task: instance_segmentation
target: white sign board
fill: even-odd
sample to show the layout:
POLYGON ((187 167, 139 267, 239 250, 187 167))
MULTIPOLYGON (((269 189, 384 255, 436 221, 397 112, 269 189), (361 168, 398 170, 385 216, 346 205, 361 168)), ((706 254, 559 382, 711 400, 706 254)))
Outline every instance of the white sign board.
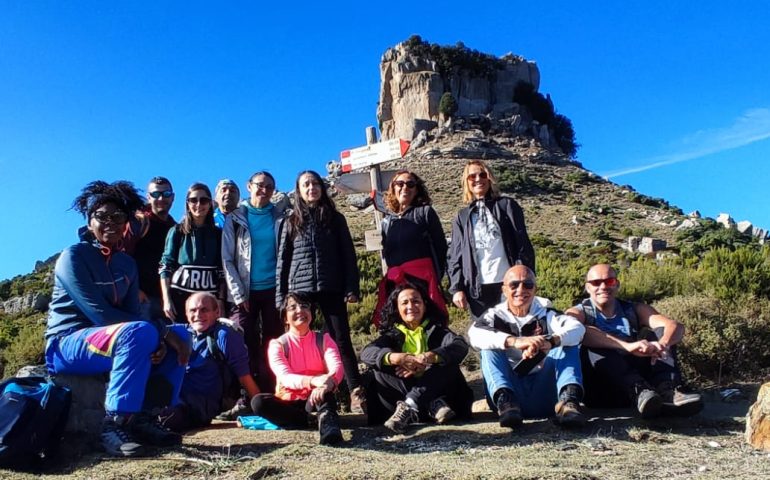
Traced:
POLYGON ((367 251, 377 251, 382 249, 382 239, 381 232, 378 228, 378 230, 371 230, 365 231, 365 245, 367 251))
POLYGON ((357 169, 375 165, 389 161, 403 158, 409 147, 410 143, 404 140, 398 139, 393 139, 387 141, 375 143, 341 152, 340 156, 342 168, 342 172, 349 172, 357 169))

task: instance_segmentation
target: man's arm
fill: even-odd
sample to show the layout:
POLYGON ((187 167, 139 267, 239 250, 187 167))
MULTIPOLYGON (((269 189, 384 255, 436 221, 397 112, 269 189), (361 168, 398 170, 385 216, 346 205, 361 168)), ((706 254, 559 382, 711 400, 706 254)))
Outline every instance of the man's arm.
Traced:
POLYGON ((681 342, 684 335, 684 325, 659 313, 652 307, 646 304, 638 303, 634 307, 641 326, 645 326, 653 330, 662 328, 664 333, 659 337, 658 342, 663 348, 668 348, 681 342))
MULTIPOLYGON (((594 326, 585 326, 585 333, 582 339, 582 345, 591 348, 601 348, 622 350, 635 355, 644 356, 648 356, 649 345, 647 341, 627 342, 602 331, 594 326)), ((582 309, 576 306, 569 309, 564 313, 575 318, 585 325, 585 315, 582 309)))
POLYGON ((241 385, 246 391, 250 400, 252 398, 256 395, 260 393, 260 391, 255 382, 253 378, 250 374, 248 374, 238 377, 238 379, 241 385))

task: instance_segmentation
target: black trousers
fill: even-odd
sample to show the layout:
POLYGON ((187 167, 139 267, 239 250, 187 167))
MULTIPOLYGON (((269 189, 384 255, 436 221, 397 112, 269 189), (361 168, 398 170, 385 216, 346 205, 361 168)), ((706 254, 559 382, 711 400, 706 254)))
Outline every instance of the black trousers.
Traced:
POLYGON ((676 359, 676 347, 671 347, 671 357, 674 365, 658 360, 653 366, 649 357, 639 357, 614 349, 604 349, 581 347, 581 364, 583 375, 583 382, 585 393, 584 402, 588 407, 605 408, 612 408, 632 406, 637 388, 654 388, 664 382, 672 382, 676 386, 681 380, 681 376, 676 359))
POLYGON ((308 295, 313 305, 314 310, 320 310, 324 319, 324 331, 328 332, 337 345, 339 350, 345 373, 346 382, 351 391, 361 385, 361 378, 358 368, 358 361, 352 344, 346 303, 341 293, 335 292, 316 292, 308 295))
MULTIPOLYGON (((258 415, 285 429, 304 429, 308 428, 308 413, 305 408, 306 404, 306 400, 293 400, 289 401, 281 399, 272 394, 266 393, 261 393, 254 397, 251 402, 252 409, 255 415, 258 415)), ((316 407, 316 411, 336 410, 336 402, 333 392, 327 392, 324 396, 322 404, 316 407)))
POLYGON ((251 290, 249 294, 249 311, 234 304, 230 311, 230 319, 241 327, 244 332, 244 340, 249 353, 249 364, 251 373, 257 377, 257 381, 261 391, 275 391, 275 377, 268 365, 267 358, 267 350, 269 341, 282 335, 285 329, 275 305, 276 288, 263 290, 251 290))
POLYGON ((427 369, 421 377, 402 378, 395 375, 395 368, 383 366, 383 370, 370 370, 365 376, 365 382, 368 411, 368 421, 370 425, 382 424, 395 412, 397 401, 402 401, 409 397, 419 406, 420 415, 423 420, 428 419, 428 411, 430 403, 437 398, 443 397, 459 417, 470 418, 473 399, 473 392, 468 386, 462 373, 458 367, 442 367, 436 364, 427 369))
POLYGON ((468 302, 472 316, 475 318, 481 317, 486 310, 498 304, 502 301, 502 282, 498 283, 490 284, 485 284, 481 286, 481 290, 479 298, 475 299, 466 293, 466 298, 468 302))

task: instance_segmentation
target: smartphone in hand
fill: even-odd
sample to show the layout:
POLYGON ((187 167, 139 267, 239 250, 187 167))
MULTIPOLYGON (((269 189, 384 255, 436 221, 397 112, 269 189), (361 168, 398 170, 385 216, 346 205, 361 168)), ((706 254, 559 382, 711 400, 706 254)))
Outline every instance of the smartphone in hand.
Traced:
POLYGON ((525 376, 535 367, 546 357, 546 353, 542 351, 538 351, 536 355, 530 358, 526 359, 522 359, 513 367, 513 371, 517 374, 521 376, 525 376))

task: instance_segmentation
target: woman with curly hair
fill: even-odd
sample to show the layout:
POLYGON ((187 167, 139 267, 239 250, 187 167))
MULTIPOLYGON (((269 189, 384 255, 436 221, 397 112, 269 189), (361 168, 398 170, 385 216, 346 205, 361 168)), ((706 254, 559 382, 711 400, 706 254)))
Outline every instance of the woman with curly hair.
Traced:
POLYGON ((155 445, 171 445, 180 443, 181 437, 162 427, 148 412, 151 408, 177 404, 185 366, 190 354, 189 336, 182 326, 170 329, 164 325, 150 322, 140 316, 139 290, 136 263, 120 249, 128 220, 144 204, 131 182, 95 182, 87 185, 73 203, 73 208, 88 220, 88 233, 81 242, 65 249, 56 262, 54 284, 47 322, 45 352, 47 368, 51 374, 91 375, 109 372, 101 442, 107 453, 118 456, 136 456, 142 453, 143 448, 139 441, 155 445), (146 391, 149 380, 156 388, 146 391))
POLYGON ((383 311, 383 317, 380 326, 380 336, 362 350, 360 359, 371 368, 367 384, 367 392, 370 424, 384 423, 387 428, 398 433, 404 433, 409 426, 423 419, 430 419, 442 425, 456 416, 470 418, 473 395, 460 369, 460 364, 468 352, 468 345, 464 338, 445 327, 442 321, 436 321, 441 313, 419 286, 407 283, 398 286, 393 290, 383 311))
POLYGON ((326 329, 339 348, 350 393, 352 411, 363 411, 365 407, 365 398, 358 369, 358 363, 352 343, 346 303, 357 303, 360 295, 359 276, 354 247, 345 217, 338 211, 328 194, 326 185, 318 173, 305 170, 298 175, 295 187, 293 209, 281 226, 276 275, 276 301, 279 308, 288 292, 297 292, 306 295, 314 307, 319 308, 323 316, 326 329))
POLYGON ((440 288, 440 283, 446 269, 447 242, 439 217, 431 205, 431 199, 423 180, 415 173, 409 170, 403 169, 396 172, 384 196, 385 204, 388 210, 381 226, 383 254, 388 270, 384 279, 380 282, 378 304, 374 314, 373 322, 376 326, 380 322, 379 313, 387 298, 391 286, 408 280, 423 282, 430 297, 443 313, 444 318, 448 317, 444 298, 440 288))
POLYGON ((175 322, 186 324, 185 302, 192 293, 203 291, 217 295, 220 301, 219 310, 225 312, 223 304, 226 284, 222 281, 221 230, 214 224, 211 192, 204 183, 195 183, 188 188, 185 204, 185 214, 181 222, 168 231, 165 247, 160 263, 160 272, 163 309, 166 317, 175 322))
POLYGON ((458 308, 469 309, 473 318, 479 318, 485 311, 501 302, 503 277, 509 268, 522 263, 535 272, 535 254, 526 229, 523 211, 513 198, 501 196, 495 177, 486 164, 479 160, 471 160, 465 165, 462 178, 463 201, 466 205, 453 220, 451 246, 448 265, 449 287, 453 302, 458 308))

